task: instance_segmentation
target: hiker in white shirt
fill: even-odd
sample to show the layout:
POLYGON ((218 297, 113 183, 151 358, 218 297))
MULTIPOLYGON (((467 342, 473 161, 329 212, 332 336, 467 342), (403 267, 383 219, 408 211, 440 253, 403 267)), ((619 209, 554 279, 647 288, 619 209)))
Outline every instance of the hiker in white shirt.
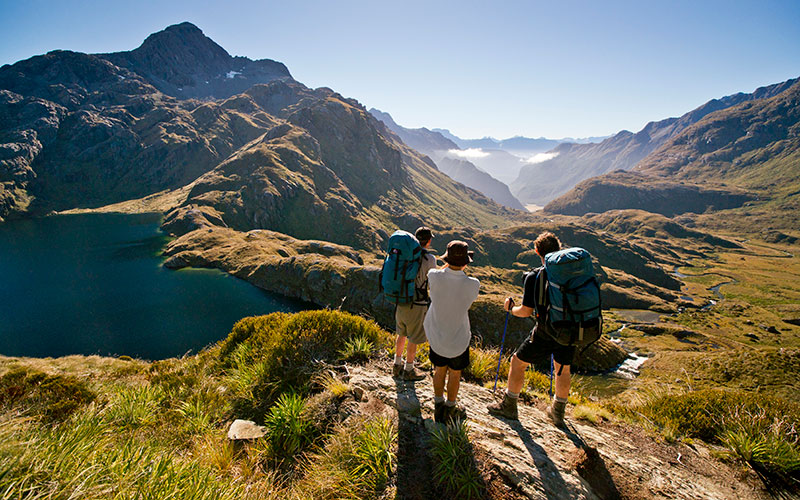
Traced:
POLYGON ((435 422, 443 422, 466 417, 466 411, 456 406, 456 398, 460 384, 461 371, 469 365, 469 348, 471 333, 468 312, 471 305, 478 296, 480 283, 477 279, 466 276, 463 270, 472 260, 473 252, 468 250, 467 243, 454 239, 448 244, 446 253, 442 257, 446 264, 443 268, 429 271, 428 276, 431 304, 424 321, 424 327, 430 347, 429 358, 435 368, 433 381, 435 410, 434 415, 435 422), (444 390, 447 378, 447 401, 444 397, 444 390))

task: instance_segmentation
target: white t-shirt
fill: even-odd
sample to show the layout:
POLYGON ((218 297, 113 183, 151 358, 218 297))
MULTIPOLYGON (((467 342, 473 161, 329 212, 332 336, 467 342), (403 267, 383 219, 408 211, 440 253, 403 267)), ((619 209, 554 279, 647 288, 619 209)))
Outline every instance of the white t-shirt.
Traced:
POLYGON ((453 358, 459 356, 468 348, 471 338, 471 333, 468 312, 469 308, 478 296, 480 282, 475 278, 468 277, 463 271, 456 271, 446 268, 430 270, 428 274, 431 304, 424 321, 424 328, 431 349, 441 356, 448 358, 453 358))

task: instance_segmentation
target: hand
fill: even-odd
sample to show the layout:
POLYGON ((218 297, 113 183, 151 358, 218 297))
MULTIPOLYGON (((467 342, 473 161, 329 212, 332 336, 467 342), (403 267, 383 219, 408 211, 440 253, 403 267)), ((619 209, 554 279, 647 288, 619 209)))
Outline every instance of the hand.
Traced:
POLYGON ((504 306, 504 310, 506 311, 510 311, 514 306, 514 302, 512 297, 508 297, 505 299, 504 306))

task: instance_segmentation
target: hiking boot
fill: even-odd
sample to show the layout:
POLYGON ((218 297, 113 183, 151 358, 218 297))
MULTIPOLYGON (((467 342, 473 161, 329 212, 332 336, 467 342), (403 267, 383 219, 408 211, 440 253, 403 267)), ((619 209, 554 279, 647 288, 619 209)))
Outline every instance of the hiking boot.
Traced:
POLYGON ((489 414, 506 418, 512 420, 518 420, 518 406, 517 408, 518 399, 510 397, 506 392, 501 402, 496 402, 487 406, 489 414))
POLYGON ((552 405, 548 406, 546 410, 546 413, 556 427, 564 427, 565 423, 564 419, 566 406, 566 402, 554 400, 552 405))
POLYGON ((427 373, 415 367, 410 370, 403 370, 403 379, 407 381, 416 381, 425 379, 427 373))
POLYGON ((445 405, 444 423, 448 424, 457 420, 466 420, 467 416, 466 410, 462 406, 458 405, 450 406, 445 405))
POLYGON ((446 405, 444 401, 440 403, 434 403, 434 421, 437 423, 445 423, 446 405))
POLYGON ((393 378, 400 378, 403 373, 404 369, 404 365, 395 363, 394 365, 393 363, 392 374, 393 378))

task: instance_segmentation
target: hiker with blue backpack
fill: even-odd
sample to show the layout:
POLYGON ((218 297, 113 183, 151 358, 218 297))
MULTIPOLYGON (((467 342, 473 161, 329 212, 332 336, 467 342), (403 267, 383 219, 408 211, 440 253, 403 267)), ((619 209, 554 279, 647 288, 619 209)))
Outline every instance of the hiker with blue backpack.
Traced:
POLYGON ((586 348, 599 338, 602 332, 602 321, 599 286, 594 274, 591 256, 583 248, 569 248, 561 251, 561 242, 552 232, 544 232, 538 236, 534 243, 535 252, 540 256, 543 266, 525 275, 522 304, 515 306, 512 297, 505 298, 504 310, 517 317, 536 317, 536 324, 529 338, 520 346, 512 357, 506 392, 502 401, 488 405, 488 413, 514 420, 518 419, 518 398, 523 386, 525 369, 540 356, 550 356, 551 374, 555 372, 555 396, 546 413, 557 427, 565 426, 564 418, 571 380, 570 368, 578 347, 586 348))
POLYGON ((431 229, 423 226, 417 229, 414 235, 402 230, 395 231, 389 239, 387 256, 381 274, 381 287, 386 299, 396 304, 395 318, 397 335, 393 368, 393 376, 412 381, 425 379, 425 373, 414 366, 417 346, 427 341, 423 326, 423 322, 430 303, 428 295, 428 271, 436 267, 436 259, 429 251, 433 235, 431 229), (405 362, 402 355, 405 347, 406 353, 405 362))

